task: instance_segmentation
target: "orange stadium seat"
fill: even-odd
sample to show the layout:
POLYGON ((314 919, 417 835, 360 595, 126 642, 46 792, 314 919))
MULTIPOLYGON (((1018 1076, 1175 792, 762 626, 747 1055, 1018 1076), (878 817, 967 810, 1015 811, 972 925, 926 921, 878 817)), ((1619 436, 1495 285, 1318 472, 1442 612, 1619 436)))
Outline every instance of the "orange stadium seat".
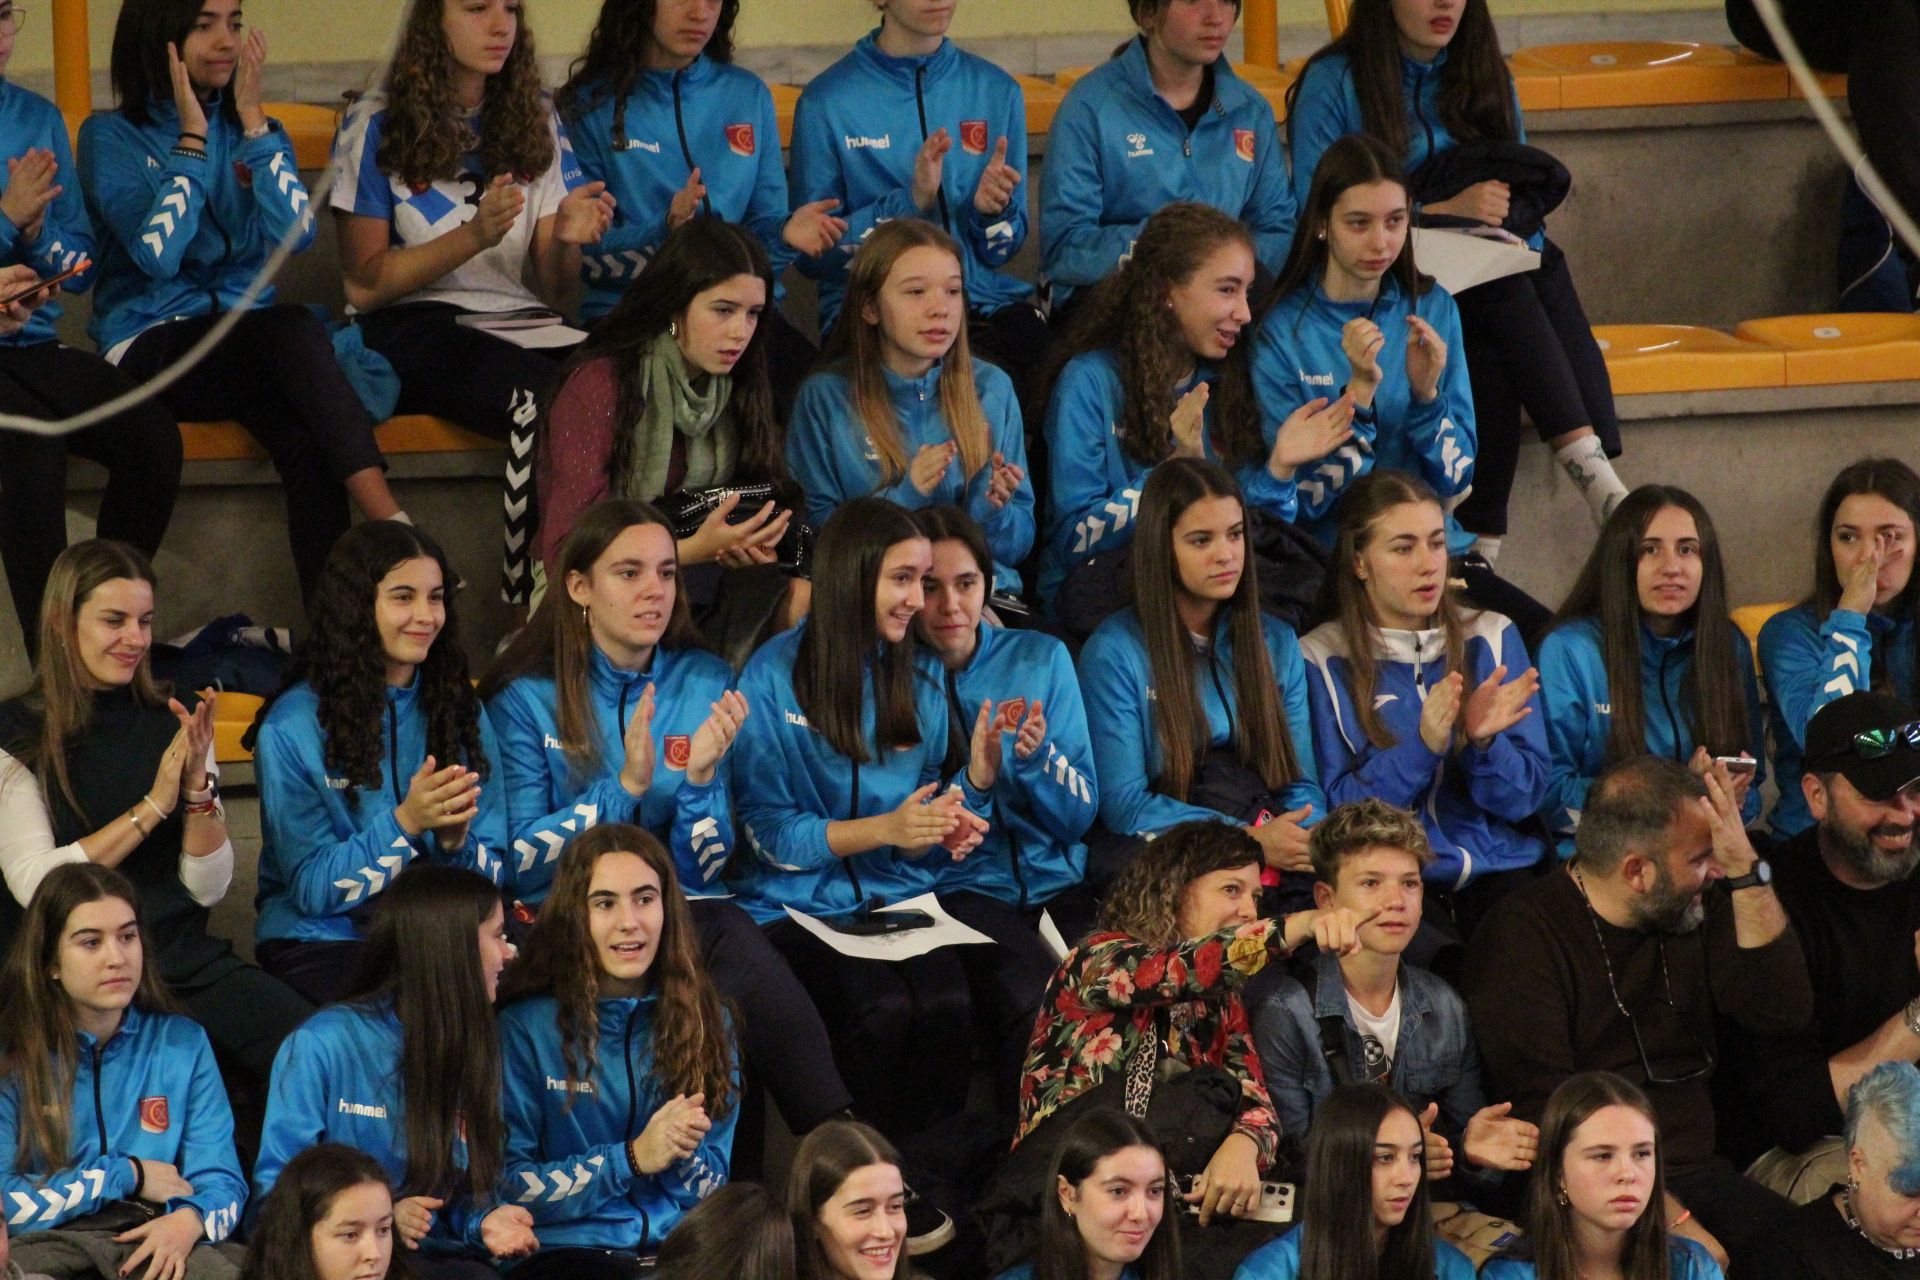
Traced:
POLYGON ((1731 611, 1731 619, 1745 635, 1752 648, 1756 674, 1760 674, 1759 633, 1767 621, 1776 614, 1793 607, 1794 602, 1782 601, 1762 604, 1740 606, 1731 611))
POLYGON ((1616 395, 1778 387, 1786 385, 1785 352, 1762 341, 1743 340, 1709 328, 1681 325, 1633 324, 1595 326, 1593 332, 1605 359, 1616 395))
POLYGON ((769 84, 774 103, 781 147, 790 146, 795 107, 800 94, 800 87, 784 84, 769 84))
POLYGON ((1786 386, 1913 380, 1920 380, 1920 316, 1889 313, 1838 313, 1774 317, 1744 321, 1734 329, 1737 337, 1785 348, 1786 386))
MULTIPOLYGON (((468 431, 444 420, 426 415, 400 415, 379 425, 375 437, 385 454, 411 454, 498 450, 502 443, 468 431)), ((186 461, 227 461, 267 458, 266 452, 238 422, 201 422, 180 424, 186 461)))
POLYGON ((234 692, 222 692, 217 697, 214 716, 214 746, 216 763, 229 764, 249 761, 252 754, 241 745, 241 738, 253 722, 265 700, 257 696, 234 692))
POLYGON ((1650 41, 1597 41, 1536 47, 1515 52, 1510 62, 1516 72, 1559 76, 1562 108, 1658 106, 1698 103, 1785 99, 1788 77, 1785 66, 1739 49, 1699 43, 1650 41))
POLYGON ((1028 132, 1032 134, 1044 134, 1050 129, 1055 114, 1065 95, 1065 88, 1056 82, 1034 76, 1020 74, 1013 76, 1021 88, 1024 101, 1028 132))
POLYGON ((342 113, 333 106, 308 103, 281 102, 265 104, 264 108, 269 116, 280 121, 287 131, 294 147, 298 167, 303 170, 325 169, 329 159, 332 144, 342 113))

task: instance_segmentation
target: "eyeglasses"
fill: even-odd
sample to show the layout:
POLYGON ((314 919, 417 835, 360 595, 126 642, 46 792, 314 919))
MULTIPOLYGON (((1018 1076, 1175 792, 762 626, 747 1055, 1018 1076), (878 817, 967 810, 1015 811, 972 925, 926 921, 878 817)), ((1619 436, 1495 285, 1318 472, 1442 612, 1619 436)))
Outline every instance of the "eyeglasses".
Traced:
POLYGON ((10 35, 18 33, 24 25, 26 16, 26 10, 14 6, 10 11, 0 14, 0 30, 10 35))
POLYGON ((1664 938, 1657 938, 1656 943, 1665 991, 1664 1002, 1677 1024, 1685 1030, 1702 1065, 1692 1070, 1666 1075, 1657 1072, 1650 1059, 1638 1021, 1622 1000, 1600 926, 1599 918, 1577 869, 1569 867, 1569 873, 1579 887, 1599 948, 1611 998, 1617 1009, 1628 1024, 1643 1071, 1646 1085, 1678 1085, 1702 1079, 1712 1072, 1716 1064, 1710 1048, 1702 1042, 1693 1027, 1680 1015, 1673 997, 1670 973, 1664 947, 1664 938))
POLYGON ((1855 752, 1862 760, 1880 759, 1899 749, 1920 750, 1920 719, 1891 728, 1868 730, 1854 735, 1850 742, 1855 752))

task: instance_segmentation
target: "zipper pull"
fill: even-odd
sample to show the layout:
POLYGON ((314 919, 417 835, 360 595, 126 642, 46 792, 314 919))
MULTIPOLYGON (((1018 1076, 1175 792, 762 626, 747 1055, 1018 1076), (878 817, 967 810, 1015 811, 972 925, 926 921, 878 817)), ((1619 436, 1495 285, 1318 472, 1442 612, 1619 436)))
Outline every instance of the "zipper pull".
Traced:
POLYGON ((1191 158, 1192 154, 1191 141, 1191 133, 1183 140, 1183 155, 1187 158, 1191 158))

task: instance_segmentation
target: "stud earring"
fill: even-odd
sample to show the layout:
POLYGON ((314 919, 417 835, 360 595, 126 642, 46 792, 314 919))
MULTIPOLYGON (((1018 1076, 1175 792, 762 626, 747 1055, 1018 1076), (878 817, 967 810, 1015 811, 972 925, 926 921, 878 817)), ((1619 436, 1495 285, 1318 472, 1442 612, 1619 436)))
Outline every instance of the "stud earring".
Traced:
POLYGON ((670 320, 669 329, 671 337, 677 340, 678 336, 678 331, 677 320, 670 320))

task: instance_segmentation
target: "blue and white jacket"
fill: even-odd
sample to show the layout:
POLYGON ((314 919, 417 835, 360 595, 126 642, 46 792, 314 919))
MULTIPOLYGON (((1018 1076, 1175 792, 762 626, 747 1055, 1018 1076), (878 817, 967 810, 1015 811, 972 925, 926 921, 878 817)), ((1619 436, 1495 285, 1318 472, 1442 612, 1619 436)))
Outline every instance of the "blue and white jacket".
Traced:
MULTIPOLYGON (((1308 682, 1318 771, 1331 806, 1375 797, 1418 814, 1436 855, 1423 874, 1430 881, 1458 889, 1485 872, 1532 866, 1544 853, 1540 840, 1516 827, 1536 813, 1546 793, 1550 764, 1538 693, 1528 703, 1533 713, 1495 737, 1485 751, 1466 743, 1458 752, 1432 753, 1420 736, 1420 719, 1428 691, 1447 675, 1445 631, 1372 629, 1377 674, 1373 702, 1397 742, 1388 748, 1374 745, 1360 726, 1353 701, 1349 645, 1342 626, 1329 621, 1300 641, 1310 673, 1308 682)), ((1517 628, 1501 614, 1485 612, 1465 616, 1464 678, 1468 693, 1503 663, 1514 680, 1532 665, 1517 628)))
MULTIPOLYGON (((29 242, 9 218, 0 213, 0 266, 29 265, 45 277, 70 269, 81 256, 95 256, 95 241, 84 203, 64 118, 52 102, 11 82, 0 80, 0 150, 10 157, 23 155, 30 147, 51 150, 58 166, 54 181, 64 189, 46 208, 37 237, 29 242)), ((61 313, 57 300, 50 300, 37 308, 20 332, 0 338, 0 345, 21 347, 37 345, 56 340, 55 321, 61 313)), ((97 264, 60 286, 65 292, 82 293, 92 285, 97 264)), ((0 172, 0 192, 9 184, 9 175, 0 172)))
POLYGON ((133 1159, 173 1164, 194 1189, 193 1195, 167 1200, 163 1213, 189 1207, 200 1213, 208 1242, 227 1240, 237 1225, 248 1193, 233 1143, 233 1121, 227 1093, 205 1031, 189 1017, 127 1008, 117 1032, 103 1044, 84 1032, 77 1033, 79 1052, 69 1111, 69 1163, 49 1173, 27 1173, 17 1165, 22 1099, 17 1079, 0 1079, 0 1192, 8 1230, 17 1235, 57 1227, 133 1195, 137 1178, 133 1159))
MULTIPOLYGON (((786 462, 793 479, 804 491, 810 523, 819 529, 843 501, 862 496, 884 497, 911 510, 938 504, 956 504, 982 524, 995 563, 995 590, 1019 592, 1021 580, 1015 568, 1031 550, 1035 530, 1033 477, 1029 475, 1004 506, 996 509, 987 501, 992 466, 985 465, 969 479, 957 455, 931 494, 922 494, 907 475, 882 489, 878 452, 853 408, 849 378, 842 368, 828 367, 808 377, 797 394, 786 438, 786 462)), ((909 462, 919 448, 953 438, 941 409, 938 384, 943 364, 937 362, 924 376, 912 380, 882 369, 909 462)), ((976 357, 972 373, 990 435, 990 448, 1024 469, 1027 459, 1021 411, 1010 377, 998 367, 976 357)))
MULTIPOLYGON (((1047 531, 1040 553, 1039 590, 1042 600, 1050 600, 1071 567, 1090 556, 1121 550, 1131 542, 1142 487, 1152 467, 1130 456, 1116 431, 1126 396, 1115 351, 1100 348, 1073 357, 1061 370, 1052 389, 1045 427, 1048 444, 1049 493, 1047 531)), ((1254 505, 1292 519, 1296 502, 1295 482, 1277 480, 1261 465, 1235 469, 1244 493, 1254 505)), ((1214 382, 1214 368, 1203 364, 1173 389, 1176 400, 1200 381, 1214 382)), ((1211 400, 1204 412, 1207 457, 1220 462, 1212 443, 1213 409, 1211 400)))
POLYGON ((599 822, 635 823, 655 833, 671 851, 684 894, 691 898, 721 895, 719 878, 735 845, 729 783, 731 751, 718 762, 713 779, 702 786, 685 780, 692 738, 731 682, 729 665, 709 652, 658 648, 647 672, 628 672, 615 667, 596 646, 590 648, 590 698, 598 733, 600 765, 592 776, 576 772, 560 743, 555 685, 551 675, 531 674, 515 680, 488 702, 487 713, 499 746, 497 778, 504 793, 511 839, 510 882, 514 897, 531 904, 543 901, 567 840, 599 822), (645 795, 635 799, 618 780, 625 760, 624 731, 648 684, 655 693, 653 778, 645 795))
MULTIPOLYGON (((291 140, 276 120, 261 138, 249 140, 216 100, 207 104, 207 142, 204 156, 174 153, 182 125, 171 101, 150 103, 150 123, 138 127, 117 111, 92 115, 81 125, 78 168, 89 216, 102 234, 98 286, 89 332, 105 355, 117 360, 121 346, 151 326, 170 320, 213 314, 233 308, 281 238, 297 226, 294 249, 302 252, 313 243, 314 221, 309 196, 300 179, 291 140)), ((269 283, 254 304, 271 304, 275 291, 269 283)))
POLYGON ((940 865, 935 878, 938 889, 976 891, 1018 907, 1039 906, 1084 878, 1086 853, 1082 838, 1098 813, 1098 792, 1086 715, 1071 656, 1062 642, 1039 631, 1006 629, 982 624, 978 627, 976 648, 966 667, 956 671, 940 670, 955 731, 969 741, 981 702, 992 701, 997 711, 1012 702, 1022 711, 1036 701, 1042 704, 1048 734, 1042 746, 1024 760, 1014 751, 1015 733, 1002 734, 1001 770, 988 796, 990 829, 981 845, 962 860, 940 865))
MULTIPOLYGON (((1331 53, 1310 65, 1303 74, 1287 125, 1293 189, 1297 199, 1303 203, 1319 162, 1331 144, 1346 135, 1366 132, 1349 59, 1344 53, 1331 53)), ((1407 113, 1408 150, 1403 158, 1403 170, 1410 175, 1433 156, 1457 144, 1440 117, 1441 71, 1450 53, 1444 48, 1428 63, 1401 55, 1402 94, 1407 113)), ((1517 93, 1514 89, 1515 141, 1525 143, 1526 136, 1517 93)), ((1544 232, 1536 232, 1528 244, 1538 251, 1544 242, 1544 232)))
POLYGON ((1042 267, 1057 307, 1078 289, 1098 282, 1123 264, 1147 219, 1171 202, 1192 201, 1210 205, 1245 223, 1254 234, 1258 259, 1272 272, 1281 269, 1293 240, 1297 214, 1271 103, 1234 73, 1224 55, 1213 66, 1213 100, 1192 130, 1153 87, 1142 38, 1130 41, 1122 53, 1075 82, 1058 109, 1049 136, 1040 210, 1042 267))
MULTIPOLYGON (((1556 627, 1543 639, 1537 664, 1542 684, 1551 770, 1541 813, 1558 837, 1562 858, 1573 854, 1573 836, 1592 781, 1606 764, 1611 708, 1599 624, 1594 618, 1578 618, 1556 627)), ((1696 749, 1681 692, 1693 659, 1693 632, 1689 629, 1661 638, 1641 627, 1642 698, 1647 752, 1686 764, 1696 749)), ((1744 634, 1733 628, 1734 657, 1744 685, 1752 743, 1745 748, 1759 761, 1741 813, 1748 826, 1759 817, 1765 768, 1765 723, 1761 716, 1751 650, 1744 634)))
MULTIPOLYGON (((846 916, 874 898, 890 903, 934 890, 938 864, 952 860, 939 847, 910 857, 889 846, 842 858, 829 851, 826 830, 831 822, 888 814, 920 787, 941 777, 946 752, 948 709, 937 662, 925 657, 918 665, 916 696, 919 745, 885 752, 857 767, 810 727, 793 692, 793 670, 804 623, 769 640, 748 660, 737 685, 752 709, 734 747, 736 773, 754 781, 737 802, 752 857, 733 884, 741 904, 760 924, 786 919, 785 907, 820 917, 846 916)), ((991 798, 973 789, 963 769, 956 780, 971 811, 991 821, 991 798)), ((863 726, 871 748, 874 718, 871 676, 861 688, 863 726)))
POLYGON ((618 203, 612 226, 600 241, 583 249, 581 315, 590 322, 609 312, 665 240, 669 205, 697 167, 707 194, 700 211, 746 227, 767 248, 776 281, 795 255, 781 237, 790 210, 775 107, 767 85, 746 69, 714 61, 703 53, 683 70, 640 69, 622 112, 605 84, 588 83, 578 101, 596 104, 566 119, 574 153, 586 181, 603 180, 618 203))
POLYGON ((1308 463, 1297 470, 1298 524, 1330 548, 1335 534, 1337 502, 1354 479, 1376 468, 1404 470, 1419 475, 1440 497, 1447 514, 1449 550, 1459 555, 1474 541, 1452 518, 1451 510, 1471 489, 1477 443, 1472 393, 1457 308, 1448 291, 1436 284, 1410 305, 1394 276, 1383 277, 1375 302, 1340 303, 1327 298, 1319 282, 1281 298, 1262 321, 1254 346, 1253 375, 1268 447, 1272 447, 1280 426, 1298 407, 1318 397, 1339 398, 1348 384, 1351 367, 1341 345, 1343 327, 1354 318, 1370 318, 1380 327, 1385 342, 1377 358, 1383 374, 1370 413, 1355 413, 1353 438, 1317 463, 1308 463), (1405 364, 1409 314, 1429 322, 1448 349, 1435 400, 1423 404, 1414 399, 1405 364))
POLYGON ((1811 605, 1803 604, 1774 615, 1760 630, 1759 652, 1772 729, 1774 774, 1780 795, 1768 822, 1776 838, 1787 839, 1814 824, 1800 785, 1806 726, 1826 703, 1874 686, 1877 673, 1883 686, 1909 705, 1914 699, 1915 629, 1912 619, 1835 608, 1822 623, 1811 605))
MULTIPOLYGON (((652 1029, 657 997, 603 999, 597 1002, 598 1041, 591 1076, 569 1090, 554 998, 539 995, 510 1004, 500 1014, 506 1144, 502 1199, 530 1211, 543 1249, 575 1247, 653 1252, 687 1211, 728 1180, 733 1137, 738 1115, 738 1066, 734 1052, 735 1106, 717 1118, 695 1151, 657 1174, 634 1176, 624 1148, 675 1093, 654 1076, 652 1029)), ((731 1021, 721 1032, 733 1043, 731 1021)))
MULTIPOLYGON (((504 880, 502 854, 506 846, 506 802, 497 772, 481 781, 479 811, 458 850, 442 850, 434 833, 408 837, 394 813, 426 756, 426 714, 418 701, 416 684, 387 688, 381 739, 386 767, 377 787, 363 787, 349 801, 346 779, 330 775, 318 713, 318 698, 308 683, 297 684, 275 699, 259 731, 254 758, 262 815, 256 938, 307 941, 351 940, 359 935, 356 919, 388 882, 417 857, 473 869, 499 885, 504 880)), ((500 753, 485 715, 478 719, 483 752, 497 771, 500 753)))
MULTIPOLYGON (((263 1202, 288 1162, 308 1147, 324 1142, 343 1143, 379 1161, 396 1193, 404 1186, 408 1155, 402 1029, 391 1002, 372 1004, 353 1002, 333 1005, 316 1012, 284 1040, 275 1058, 260 1147, 252 1172, 256 1206, 263 1202)), ((480 1247, 479 1224, 497 1202, 490 1194, 483 1202, 452 1201, 434 1214, 433 1227, 421 1244, 428 1253, 468 1252, 480 1247)), ((464 1169, 467 1157, 464 1136, 455 1137, 454 1162, 464 1169)), ((474 1035, 493 1033, 489 1027, 471 1029, 474 1035)))
POLYGON ((852 256, 876 226, 889 219, 921 217, 941 224, 962 247, 962 270, 970 308, 987 315, 1031 296, 1032 285, 1004 271, 1028 235, 1027 134, 1024 99, 1018 83, 1001 68, 945 39, 932 55, 896 59, 878 49, 875 30, 807 84, 798 101, 790 139, 792 205, 837 198, 849 225, 838 246, 817 258, 798 258, 800 270, 819 281, 820 330, 829 331, 839 315, 852 256), (940 195, 931 209, 923 212, 911 200, 914 159, 926 137, 945 127, 953 143, 944 160, 940 195), (1003 212, 988 217, 974 208, 973 195, 1000 137, 1008 141, 1006 162, 1022 175, 1003 212))
MULTIPOLYGON (((1088 640, 1080 656, 1079 674, 1093 739, 1096 770, 1100 781, 1100 821, 1118 835, 1151 835, 1189 819, 1221 820, 1220 813, 1158 793, 1154 788, 1160 769, 1151 668, 1136 607, 1130 606, 1108 617, 1088 640)), ((1304 825, 1310 826, 1325 816, 1328 803, 1316 773, 1306 672, 1296 635, 1284 622, 1262 614, 1267 650, 1302 776, 1282 789, 1276 812, 1311 804, 1314 810, 1304 825)), ((1198 681, 1207 721, 1209 748, 1231 744, 1236 710, 1232 646, 1228 628, 1218 626, 1203 662, 1212 668, 1212 677, 1198 681)))

